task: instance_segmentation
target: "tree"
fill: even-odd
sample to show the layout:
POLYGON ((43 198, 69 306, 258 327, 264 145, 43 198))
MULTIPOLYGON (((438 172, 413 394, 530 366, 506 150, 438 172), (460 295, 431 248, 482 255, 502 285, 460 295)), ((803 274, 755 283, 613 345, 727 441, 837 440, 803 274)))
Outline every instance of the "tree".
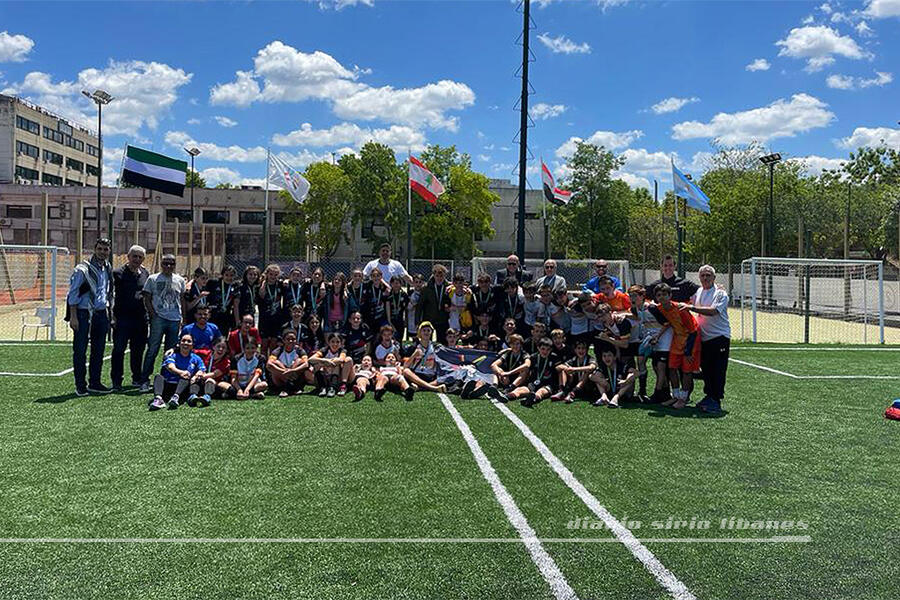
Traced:
POLYGON ((453 145, 446 147, 431 145, 422 152, 420 159, 445 186, 445 191, 433 207, 413 193, 412 198, 415 216, 413 234, 416 255, 421 256, 436 256, 469 259, 477 253, 476 239, 493 236, 491 207, 501 199, 488 189, 489 181, 485 175, 471 171, 471 158, 465 153, 459 153, 453 145))
POLYGON ((206 184, 205 180, 195 171, 188 168, 186 175, 185 184, 186 188, 194 187, 197 188, 205 188, 206 184))
POLYGON ((342 156, 338 163, 350 180, 350 190, 351 222, 354 226, 362 220, 378 215, 383 217, 385 232, 384 238, 376 237, 371 240, 373 253, 384 240, 394 244, 398 237, 406 238, 406 176, 405 169, 396 163, 394 151, 386 145, 368 141, 360 150, 359 155, 349 154, 342 156))
POLYGON ((299 253, 304 252, 307 242, 320 257, 329 257, 333 255, 341 241, 349 241, 344 226, 350 209, 351 185, 350 179, 339 166, 324 162, 308 165, 305 176, 310 183, 310 192, 303 204, 298 204, 283 190, 280 195, 288 212, 280 229, 280 243, 285 253, 299 253))
POLYGON ((234 189, 237 187, 236 186, 230 183, 226 182, 222 182, 217 184, 214 188, 215 189, 234 189))

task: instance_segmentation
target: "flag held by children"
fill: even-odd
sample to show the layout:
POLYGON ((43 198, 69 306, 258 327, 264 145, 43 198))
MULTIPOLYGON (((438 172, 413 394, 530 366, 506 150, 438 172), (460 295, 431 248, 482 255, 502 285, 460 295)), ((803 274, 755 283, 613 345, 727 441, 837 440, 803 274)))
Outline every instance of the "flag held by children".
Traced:
POLYGON ((186 180, 187 162, 175 159, 153 152, 128 145, 122 166, 121 181, 135 186, 177 196, 183 196, 186 180))
POLYGON ((437 198, 444 192, 444 188, 440 181, 418 160, 410 155, 409 160, 409 187, 426 201, 433 205, 437 203, 437 198))
POLYGON ((302 203, 308 194, 310 187, 309 181, 305 178, 295 169, 279 158, 275 155, 271 155, 268 173, 268 182, 281 187, 291 195, 295 202, 302 203))
POLYGON ((571 191, 562 190, 556 187, 554 179, 548 168, 543 162, 541 162, 542 170, 542 176, 543 192, 546 200, 556 205, 566 205, 571 200, 571 191))
POLYGON ((689 180, 672 162, 674 194, 678 197, 686 200, 688 206, 706 213, 710 213, 710 200, 695 183, 689 180))

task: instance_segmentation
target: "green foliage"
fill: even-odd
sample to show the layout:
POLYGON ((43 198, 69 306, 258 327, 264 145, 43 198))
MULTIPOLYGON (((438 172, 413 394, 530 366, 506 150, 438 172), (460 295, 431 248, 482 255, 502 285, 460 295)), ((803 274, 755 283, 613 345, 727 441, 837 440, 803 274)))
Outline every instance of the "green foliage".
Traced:
POLYGON ((304 253, 307 243, 320 257, 328 257, 333 255, 341 241, 348 241, 344 226, 351 206, 351 180, 340 167, 326 162, 310 164, 304 175, 310 181, 310 192, 303 204, 296 204, 286 192, 282 191, 280 195, 288 212, 281 227, 280 240, 284 253, 304 253))
POLYGON ((201 177, 199 173, 189 168, 186 173, 186 179, 185 184, 186 188, 194 187, 197 188, 205 188, 206 184, 205 180, 201 177))

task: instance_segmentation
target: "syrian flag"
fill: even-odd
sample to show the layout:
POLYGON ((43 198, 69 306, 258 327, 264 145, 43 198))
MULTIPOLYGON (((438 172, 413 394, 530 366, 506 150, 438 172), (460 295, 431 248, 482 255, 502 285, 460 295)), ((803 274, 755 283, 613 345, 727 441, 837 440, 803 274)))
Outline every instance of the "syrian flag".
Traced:
POLYGON ((559 189, 555 186, 555 182, 553 177, 546 165, 542 162, 542 182, 544 195, 547 201, 560 206, 566 205, 570 201, 572 192, 559 189))
POLYGON ((177 196, 183 196, 186 180, 187 162, 128 145, 126 150, 121 177, 122 181, 131 185, 177 196))
POLYGON ((444 188, 440 181, 418 160, 410 155, 409 160, 409 187, 425 200, 433 205, 437 203, 437 198, 444 192, 444 188))

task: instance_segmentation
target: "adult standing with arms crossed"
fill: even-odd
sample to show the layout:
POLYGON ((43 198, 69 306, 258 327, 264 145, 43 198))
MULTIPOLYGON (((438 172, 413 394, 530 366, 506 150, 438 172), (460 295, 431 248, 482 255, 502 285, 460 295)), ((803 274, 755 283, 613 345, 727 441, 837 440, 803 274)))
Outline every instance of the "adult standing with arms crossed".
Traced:
POLYGON ((76 266, 71 277, 67 299, 67 318, 73 333, 73 370, 75 381, 75 393, 79 396, 110 393, 111 389, 101 384, 101 372, 107 334, 109 329, 109 321, 108 310, 112 294, 112 280, 111 267, 108 261, 112 244, 108 238, 101 238, 96 242, 92 256, 76 266), (87 370, 85 366, 88 344, 90 344, 90 362, 87 370))
POLYGON ((128 251, 126 264, 112 271, 114 298, 112 311, 113 347, 111 359, 111 374, 112 390, 117 391, 122 389, 124 381, 124 356, 126 347, 130 347, 131 382, 133 386, 140 386, 142 382, 142 372, 143 358, 148 336, 147 312, 143 300, 143 288, 149 276, 148 270, 142 266, 146 253, 144 248, 134 244, 128 251))

